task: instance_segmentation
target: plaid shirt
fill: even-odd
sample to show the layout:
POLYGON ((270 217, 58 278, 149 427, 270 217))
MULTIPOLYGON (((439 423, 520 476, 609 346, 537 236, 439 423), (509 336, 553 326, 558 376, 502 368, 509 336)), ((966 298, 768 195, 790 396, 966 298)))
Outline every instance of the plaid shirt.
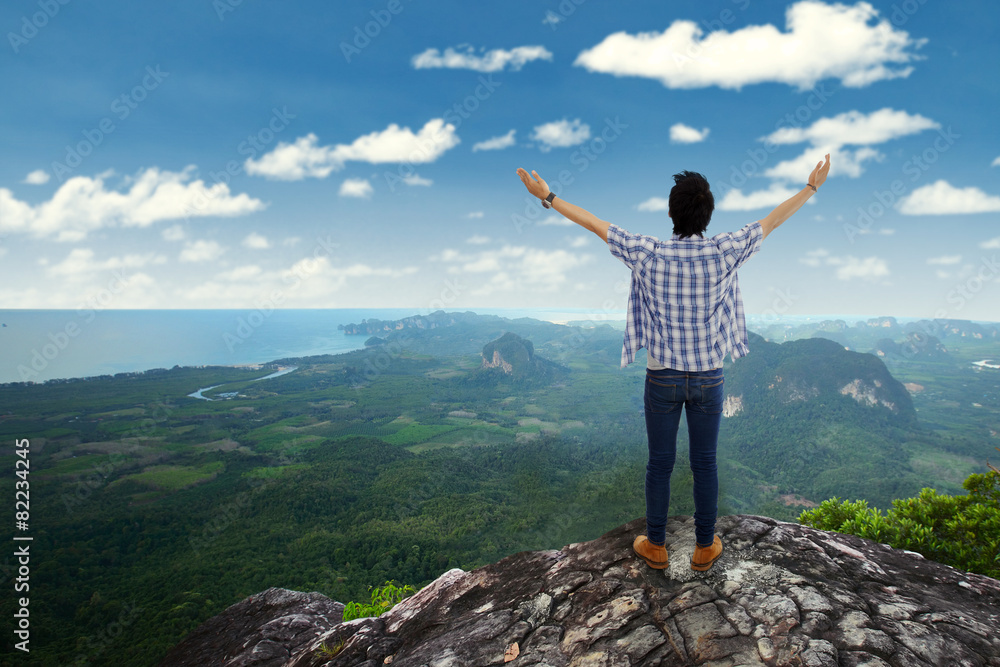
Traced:
POLYGON ((676 233, 666 242, 654 237, 630 233, 614 224, 609 226, 607 240, 610 251, 632 270, 626 329, 621 362, 622 368, 632 363, 638 350, 645 347, 651 356, 668 368, 686 371, 703 371, 721 367, 725 355, 731 352, 733 359, 749 354, 743 305, 736 270, 760 249, 763 237, 762 228, 758 220, 733 233, 722 233, 710 238, 694 236, 682 239, 676 233))

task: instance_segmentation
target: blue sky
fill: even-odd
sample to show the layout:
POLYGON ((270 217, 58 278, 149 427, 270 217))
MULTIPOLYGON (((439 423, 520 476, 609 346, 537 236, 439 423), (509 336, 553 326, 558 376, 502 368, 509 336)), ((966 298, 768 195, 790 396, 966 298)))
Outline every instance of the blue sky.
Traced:
POLYGON ((803 185, 813 163, 832 151, 830 179, 809 204, 765 241, 762 251, 739 272, 748 314, 833 313, 1000 320, 1000 137, 995 121, 1000 92, 1000 48, 994 34, 1000 7, 988 2, 767 3, 735 0, 696 3, 557 1, 464 3, 439 1, 253 3, 222 0, 163 4, 38 0, 0 7, 0 78, 6 102, 0 107, 0 308, 267 308, 271 307, 582 308, 611 313, 624 311, 629 274, 598 238, 531 204, 514 169, 536 169, 566 199, 632 231, 669 237, 670 225, 662 205, 677 170, 700 170, 711 182, 718 206, 708 233, 731 231, 759 218, 803 185))

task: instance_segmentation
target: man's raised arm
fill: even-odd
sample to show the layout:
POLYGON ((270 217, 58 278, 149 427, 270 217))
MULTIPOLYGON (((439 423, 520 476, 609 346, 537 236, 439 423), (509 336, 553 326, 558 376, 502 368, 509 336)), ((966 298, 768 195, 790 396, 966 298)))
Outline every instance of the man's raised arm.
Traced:
MULTIPOLYGON (((601 238, 606 243, 609 223, 601 219, 584 209, 557 197, 551 203, 552 208, 570 220, 591 231, 601 238)), ((522 168, 518 168, 516 172, 531 194, 542 200, 546 198, 550 192, 546 182, 533 170, 530 175, 522 168)))
POLYGON ((778 206, 764 218, 760 220, 764 239, 772 231, 795 213, 815 192, 825 181, 830 167, 830 155, 826 154, 825 162, 819 162, 810 175, 807 181, 808 185, 799 192, 778 206))

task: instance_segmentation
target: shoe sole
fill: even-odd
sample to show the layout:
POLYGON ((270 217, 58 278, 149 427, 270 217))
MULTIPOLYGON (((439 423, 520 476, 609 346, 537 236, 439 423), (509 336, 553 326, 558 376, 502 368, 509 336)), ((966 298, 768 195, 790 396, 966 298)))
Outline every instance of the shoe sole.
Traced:
POLYGON ((669 561, 660 562, 656 561, 652 561, 646 557, 638 554, 651 568, 658 569, 665 569, 669 566, 669 561))
POLYGON ((723 543, 721 543, 722 548, 719 553, 710 561, 706 563, 702 563, 696 564, 692 559, 691 564, 691 569, 700 572, 709 570, 723 553, 725 548, 723 543))

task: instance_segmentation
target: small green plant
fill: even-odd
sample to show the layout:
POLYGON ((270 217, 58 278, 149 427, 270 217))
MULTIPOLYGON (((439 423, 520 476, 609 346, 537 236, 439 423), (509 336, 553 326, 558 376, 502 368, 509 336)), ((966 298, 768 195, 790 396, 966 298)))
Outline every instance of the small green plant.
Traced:
POLYGON ((412 585, 396 586, 394 580, 386 582, 385 586, 373 588, 369 587, 371 594, 371 604, 352 602, 346 604, 343 613, 343 621, 366 617, 377 617, 389 610, 398 603, 416 592, 416 588, 412 585))
POLYGON ((855 535, 887 544, 893 547, 918 552, 930 559, 958 568, 996 578, 1000 576, 1000 470, 991 465, 988 473, 970 475, 963 484, 969 494, 961 496, 944 495, 931 488, 924 488, 917 497, 893 500, 893 507, 884 514, 877 508, 869 508, 866 501, 842 501, 838 498, 827 499, 818 508, 801 512, 799 522, 820 529, 855 535))
POLYGON ((345 639, 341 638, 332 646, 328 646, 325 642, 321 644, 317 652, 324 657, 329 658, 335 657, 337 655, 342 651, 345 644, 345 639))

